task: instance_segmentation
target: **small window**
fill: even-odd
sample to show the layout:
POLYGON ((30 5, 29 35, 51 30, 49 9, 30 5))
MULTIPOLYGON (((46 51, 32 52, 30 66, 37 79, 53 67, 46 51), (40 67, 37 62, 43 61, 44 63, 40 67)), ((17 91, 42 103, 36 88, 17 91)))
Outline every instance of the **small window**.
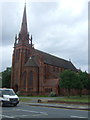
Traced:
POLYGON ((23 83, 23 88, 26 88, 26 72, 27 71, 23 72, 22 77, 23 82, 22 80, 23 83))
POLYGON ((46 65, 44 68, 44 79, 46 79, 46 65))

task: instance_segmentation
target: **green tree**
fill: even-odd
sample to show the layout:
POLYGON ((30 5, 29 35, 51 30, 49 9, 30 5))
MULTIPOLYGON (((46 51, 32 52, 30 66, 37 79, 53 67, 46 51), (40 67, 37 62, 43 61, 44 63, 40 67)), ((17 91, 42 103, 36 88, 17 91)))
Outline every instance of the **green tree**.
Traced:
POLYGON ((89 86, 88 85, 88 74, 85 72, 80 71, 78 74, 78 79, 76 83, 76 87, 79 91, 79 95, 82 96, 82 89, 86 88, 86 90, 89 86))
POLYGON ((90 74, 88 74, 88 78, 86 86, 86 88, 88 91, 88 95, 90 95, 90 74))
POLYGON ((89 89, 90 89, 90 77, 88 73, 86 72, 82 73, 84 74, 83 77, 84 81, 83 79, 84 87, 84 88, 89 89))
POLYGON ((88 90, 90 90, 90 75, 86 72, 82 72, 82 75, 83 87, 84 88, 88 90))
POLYGON ((75 88, 76 84, 75 86, 77 77, 75 72, 70 70, 66 70, 64 71, 60 74, 60 80, 59 84, 60 88, 63 88, 68 89, 68 96, 70 96, 71 89, 75 88))
POLYGON ((78 94, 79 94, 81 98, 82 94, 82 89, 84 89, 84 88, 88 90, 90 93, 90 76, 87 72, 83 72, 81 71, 77 73, 73 71, 67 70, 63 71, 60 75, 60 82, 59 86, 62 88, 64 88, 68 89, 69 97, 70 95, 71 88, 72 90, 73 88, 78 90, 78 94))
POLYGON ((7 68, 6 70, 2 72, 2 87, 10 88, 11 78, 11 68, 7 68))

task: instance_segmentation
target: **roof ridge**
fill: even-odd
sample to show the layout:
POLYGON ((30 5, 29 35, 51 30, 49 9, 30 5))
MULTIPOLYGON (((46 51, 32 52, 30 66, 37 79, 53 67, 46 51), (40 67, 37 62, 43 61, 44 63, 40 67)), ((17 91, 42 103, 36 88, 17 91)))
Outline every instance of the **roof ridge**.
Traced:
POLYGON ((55 57, 59 59, 63 60, 67 62, 71 62, 71 61, 61 58, 60 58, 57 56, 50 54, 46 52, 44 52, 40 50, 34 49, 36 50, 43 53, 53 57, 55 57))

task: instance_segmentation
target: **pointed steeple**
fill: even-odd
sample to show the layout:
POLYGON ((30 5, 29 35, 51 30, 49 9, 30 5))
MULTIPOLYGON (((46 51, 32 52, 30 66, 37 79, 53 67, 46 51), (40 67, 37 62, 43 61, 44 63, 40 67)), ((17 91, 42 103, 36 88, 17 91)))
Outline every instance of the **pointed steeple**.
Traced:
POLYGON ((26 9, 26 5, 25 3, 23 16, 22 22, 21 29, 20 33, 23 34, 28 34, 27 26, 27 22, 26 9))
POLYGON ((29 48, 31 46, 32 48, 32 40, 31 39, 33 38, 30 39, 29 36, 27 25, 27 21, 26 10, 26 3, 25 3, 23 15, 21 27, 20 31, 18 35, 18 39, 17 37, 18 41, 17 45, 29 45, 29 48), (30 40, 31 40, 31 42, 30 44, 30 40))
POLYGON ((24 8, 24 9, 22 22, 21 27, 21 29, 19 35, 19 43, 26 44, 24 43, 29 44, 29 35, 27 27, 27 22, 26 9, 26 2, 24 8))

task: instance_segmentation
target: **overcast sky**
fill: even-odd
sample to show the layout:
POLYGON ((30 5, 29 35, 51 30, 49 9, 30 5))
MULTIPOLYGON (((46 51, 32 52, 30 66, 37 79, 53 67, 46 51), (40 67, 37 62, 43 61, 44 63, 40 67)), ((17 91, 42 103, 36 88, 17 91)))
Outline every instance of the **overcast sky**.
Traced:
MULTIPOLYGON (((27 0, 26 3, 27 16, 28 28, 29 33, 32 34, 33 39, 33 43, 35 48, 54 55, 67 60, 71 59, 72 63, 76 66, 77 69, 81 69, 83 71, 88 71, 88 0, 51 0, 54 2, 44 0, 44 3, 39 0, 31 0, 33 1, 27 0)), ((3 2, 1 2, 2 12, 2 27, 0 27, 0 28, 2 32, 2 40, 0 44, 0 47, 2 47, 2 54, 0 57, 2 56, 2 66, 0 69, 0 71, 4 70, 12 65, 12 56, 14 43, 15 39, 15 35, 19 33, 21 26, 22 19, 24 7, 24 0, 14 0, 14 2, 3 0, 3 2)))

